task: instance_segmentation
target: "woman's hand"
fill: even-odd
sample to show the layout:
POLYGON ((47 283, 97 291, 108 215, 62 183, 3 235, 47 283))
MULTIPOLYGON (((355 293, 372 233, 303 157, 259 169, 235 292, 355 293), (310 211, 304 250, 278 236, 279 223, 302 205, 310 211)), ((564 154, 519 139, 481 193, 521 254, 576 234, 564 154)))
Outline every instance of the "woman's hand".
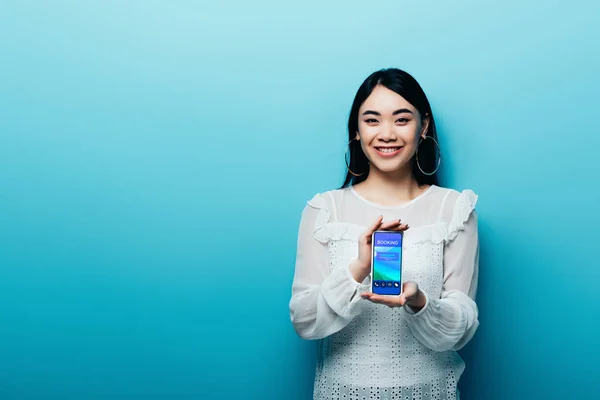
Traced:
POLYGON ((365 230, 358 240, 358 257, 350 264, 350 271, 352 275, 357 282, 361 282, 371 273, 371 264, 372 252, 371 245, 373 233, 378 230, 395 231, 405 231, 409 228, 407 224, 402 224, 400 220, 391 221, 384 224, 382 215, 366 230, 365 230))
POLYGON ((402 293, 399 295, 380 295, 368 292, 362 293, 360 296, 374 303, 386 305, 391 308, 396 307, 401 307, 407 304, 413 311, 417 312, 422 309, 425 305, 426 298, 423 292, 419 288, 417 283, 412 281, 403 283, 402 293))

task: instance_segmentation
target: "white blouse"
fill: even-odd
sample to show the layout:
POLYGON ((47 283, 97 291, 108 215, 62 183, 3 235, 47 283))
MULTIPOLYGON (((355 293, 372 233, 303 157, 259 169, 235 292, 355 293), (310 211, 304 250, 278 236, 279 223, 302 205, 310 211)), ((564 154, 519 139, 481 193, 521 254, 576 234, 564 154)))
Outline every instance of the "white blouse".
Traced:
POLYGON ((475 300, 477 285, 479 254, 477 215, 475 211, 477 195, 469 189, 461 192, 433 185, 427 191, 408 203, 394 207, 377 205, 361 197, 352 187, 316 194, 303 209, 299 230, 294 278, 289 306, 291 320, 298 335, 305 339, 320 340, 319 353, 314 386, 314 399, 410 399, 435 400, 456 398, 458 380, 466 365, 457 353, 473 336, 478 326, 478 310, 475 300), (360 297, 361 292, 370 291, 370 276, 362 282, 356 282, 349 271, 349 265, 358 255, 357 239, 379 215, 384 215, 384 222, 399 219, 411 226, 405 233, 403 242, 402 281, 416 281, 427 298, 425 307, 415 314, 407 307, 394 308, 372 303, 360 297))

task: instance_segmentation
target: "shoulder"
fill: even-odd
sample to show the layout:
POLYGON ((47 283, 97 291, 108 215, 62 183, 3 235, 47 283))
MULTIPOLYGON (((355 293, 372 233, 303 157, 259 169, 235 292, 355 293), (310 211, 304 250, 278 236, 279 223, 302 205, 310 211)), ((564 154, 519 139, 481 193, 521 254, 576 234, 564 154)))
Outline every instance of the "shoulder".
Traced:
POLYGON ((436 187, 436 191, 439 199, 443 207, 447 207, 454 208, 458 206, 467 206, 474 210, 478 200, 478 195, 471 189, 467 189, 459 190, 452 188, 436 187))
POLYGON ((337 219, 336 214, 336 204, 339 204, 346 192, 346 189, 335 189, 316 193, 307 201, 302 214, 302 219, 308 222, 311 227, 313 237, 320 242, 325 243, 331 238, 331 231, 327 228, 332 219, 337 219))
POLYGON ((442 199, 441 208, 442 220, 446 222, 448 226, 448 240, 454 239, 460 231, 464 230, 467 224, 477 225, 477 219, 476 206, 478 199, 478 195, 471 189, 458 190, 449 188, 440 188, 440 194, 442 199))
POLYGON ((340 203, 344 196, 346 196, 349 190, 347 187, 342 189, 334 189, 315 193, 307 202, 307 207, 310 207, 324 209, 330 209, 336 206, 335 205, 340 203))

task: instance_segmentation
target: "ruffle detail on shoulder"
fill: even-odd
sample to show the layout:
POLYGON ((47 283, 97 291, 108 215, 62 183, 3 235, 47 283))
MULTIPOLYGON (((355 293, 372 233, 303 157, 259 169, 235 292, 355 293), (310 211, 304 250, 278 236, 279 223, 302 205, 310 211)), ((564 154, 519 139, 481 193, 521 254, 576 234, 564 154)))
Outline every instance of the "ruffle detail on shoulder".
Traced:
POLYGON ((325 237, 327 241, 330 240, 348 240, 357 241, 359 237, 364 231, 366 228, 358 225, 342 222, 334 222, 336 221, 327 223, 323 228, 322 232, 325 237))
POLYGON ((318 210, 314 225, 313 237, 321 243, 326 243, 332 240, 357 240, 364 230, 365 228, 357 225, 343 222, 331 221, 331 212, 329 203, 322 194, 316 194, 312 199, 308 201, 308 205, 318 210))
POLYGON ((317 240, 323 243, 327 243, 327 236, 325 231, 324 233, 324 228, 330 220, 331 214, 329 206, 327 202, 322 194, 318 193, 312 199, 308 201, 308 205, 318 210, 317 215, 315 219, 314 226, 313 237, 317 240))
MULTIPOLYGON (((411 228, 405 232, 404 244, 409 245, 425 242, 438 243, 451 241, 457 237, 459 232, 464 229, 464 225, 475 208, 478 197, 472 190, 465 190, 458 195, 450 222, 439 222, 429 225, 411 228)), ((318 211, 314 224, 313 237, 321 243, 325 243, 335 240, 346 240, 357 241, 360 236, 367 228, 367 227, 345 222, 331 221, 331 212, 330 205, 323 194, 316 194, 307 204, 318 211)))
POLYGON ((469 218, 475 207, 479 196, 471 190, 468 189, 461 192, 455 204, 453 214, 451 220, 448 225, 448 232, 446 240, 449 241, 455 239, 459 232, 464 229, 464 225, 469 218))
POLYGON ((430 242, 435 244, 443 242, 448 243, 457 237, 459 232, 464 229, 464 225, 475 208, 478 197, 472 190, 465 190, 459 194, 454 207, 452 216, 450 222, 439 222, 429 225, 409 229, 405 234, 405 238, 404 243, 409 244, 415 244, 425 242, 430 242))

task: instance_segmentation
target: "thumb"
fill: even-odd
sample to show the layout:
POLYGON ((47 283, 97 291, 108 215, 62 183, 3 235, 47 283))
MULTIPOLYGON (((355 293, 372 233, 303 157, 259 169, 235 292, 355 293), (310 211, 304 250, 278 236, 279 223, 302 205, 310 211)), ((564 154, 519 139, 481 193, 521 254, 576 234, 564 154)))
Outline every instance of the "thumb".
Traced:
POLYGON ((418 290, 418 285, 415 283, 417 282, 409 281, 403 284, 402 296, 406 299, 406 298, 410 299, 414 297, 417 294, 418 290))

